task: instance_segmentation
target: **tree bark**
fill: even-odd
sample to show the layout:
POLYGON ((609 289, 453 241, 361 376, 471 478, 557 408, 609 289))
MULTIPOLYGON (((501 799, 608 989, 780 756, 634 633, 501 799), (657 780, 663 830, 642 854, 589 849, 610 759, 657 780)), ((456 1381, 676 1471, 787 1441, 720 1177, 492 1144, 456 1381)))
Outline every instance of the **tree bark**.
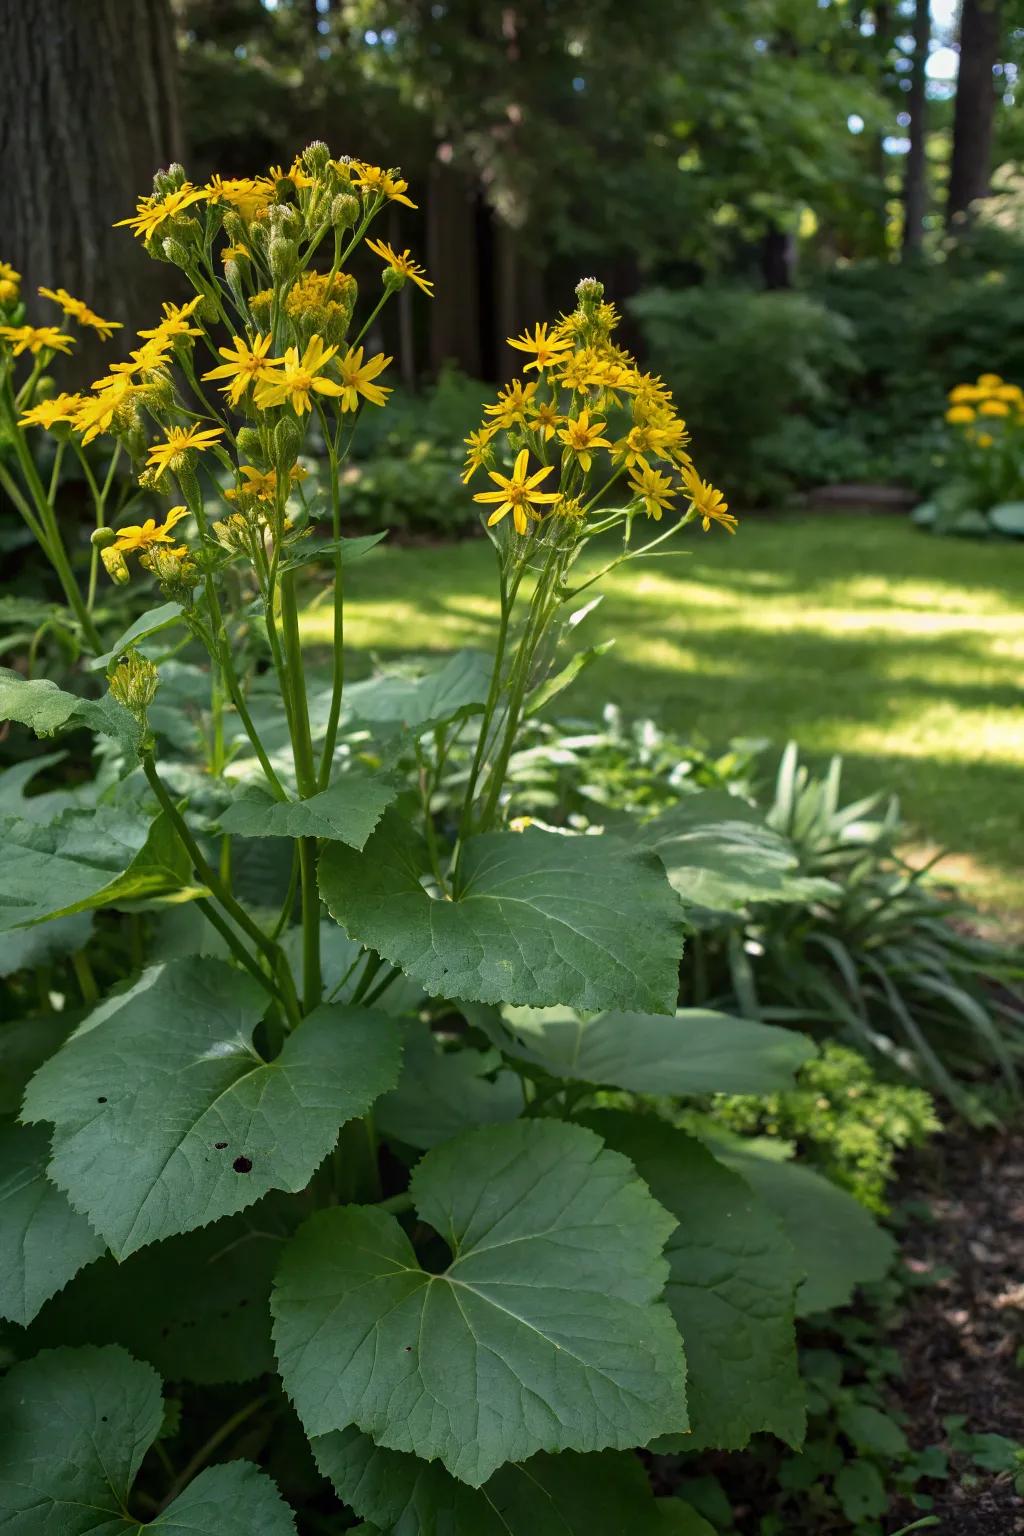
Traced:
POLYGON ((761 251, 762 280, 766 289, 771 290, 790 289, 793 285, 796 251, 796 242, 791 234, 775 226, 767 230, 762 238, 761 251))
MULTIPOLYGON (((39 285, 65 288, 126 328, 117 335, 123 351, 135 328, 152 320, 160 296, 168 296, 168 268, 149 259, 129 230, 111 228, 115 220, 132 214, 138 197, 150 191, 153 171, 182 156, 175 36, 169 0, 33 0, 0 0, 0 58, 4 59, 7 97, 0 119, 0 254, 24 274, 23 289, 32 319, 50 324, 59 318, 52 304, 34 296, 39 285)), ((74 368, 79 384, 109 363, 112 348, 101 349, 87 333, 77 332, 76 362, 60 372, 63 383, 74 368)))
POLYGON ((427 243, 429 271, 445 277, 439 281, 431 307, 430 364, 436 374, 446 362, 453 362, 471 377, 480 377, 482 366, 475 187, 462 173, 436 158, 431 167, 427 199, 427 243))
POLYGON ((993 71, 998 62, 1001 37, 1001 0, 962 0, 959 47, 960 58, 954 114, 953 141, 947 207, 947 226, 954 226, 964 220, 972 202, 989 194, 996 90, 993 71))
POLYGON ((927 117, 926 70, 931 32, 930 0, 916 0, 913 32, 914 44, 908 101, 909 129, 909 148, 906 161, 904 185, 904 222, 902 244, 904 257, 919 251, 923 242, 925 217, 927 210, 927 164, 926 159, 927 117))

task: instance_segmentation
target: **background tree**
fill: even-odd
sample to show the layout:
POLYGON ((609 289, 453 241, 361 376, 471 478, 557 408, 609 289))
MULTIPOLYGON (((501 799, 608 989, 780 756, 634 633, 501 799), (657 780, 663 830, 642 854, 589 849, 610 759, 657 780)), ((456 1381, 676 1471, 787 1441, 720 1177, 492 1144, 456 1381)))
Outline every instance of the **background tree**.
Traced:
POLYGON ((968 211, 972 202, 987 195, 991 178, 993 133, 997 97, 995 71, 1000 61, 1002 0, 962 0, 959 40, 960 58, 955 106, 946 220, 951 226, 968 211))
POLYGON ((902 242, 904 255, 919 251, 923 243, 928 194, 926 153, 928 125, 927 79, 926 73, 931 35, 930 0, 915 0, 910 80, 907 102, 909 148, 907 154, 904 179, 904 222, 902 242))
MULTIPOLYGON (((0 49, 10 93, 16 89, 21 107, 0 114, 0 217, 4 257, 24 274, 31 311, 40 315, 45 301, 32 298, 38 285, 63 286, 92 303, 99 312, 133 327, 149 318, 164 276, 113 222, 133 212, 136 198, 150 187, 153 170, 183 155, 178 102, 176 43, 168 0, 74 0, 38 0, 30 7, 21 0, 0 0, 0 49)), ((83 337, 76 351, 78 369, 86 376, 100 364, 83 337)), ((47 304, 47 320, 56 318, 47 304)))

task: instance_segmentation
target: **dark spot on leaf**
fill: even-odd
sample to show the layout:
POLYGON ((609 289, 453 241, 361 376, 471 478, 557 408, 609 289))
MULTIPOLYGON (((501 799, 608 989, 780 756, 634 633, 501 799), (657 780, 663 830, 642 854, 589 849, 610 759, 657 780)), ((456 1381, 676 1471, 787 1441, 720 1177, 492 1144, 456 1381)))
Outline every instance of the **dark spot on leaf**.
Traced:
POLYGON ((101 1422, 105 1423, 108 1422, 108 1416, 102 1414, 101 1418, 101 1422))
POLYGON ((98 1096, 97 1102, 102 1104, 107 1102, 107 1096, 98 1096))
POLYGON ((247 1173, 251 1171, 252 1167, 252 1160, 248 1157, 243 1155, 238 1157, 234 1160, 232 1165, 234 1170, 238 1173, 247 1173))
POLYGON ((239 1302, 239 1307, 242 1308, 246 1307, 249 1303, 249 1298, 242 1298, 239 1302))
POLYGON ((412 1346, 405 1346, 405 1351, 407 1352, 411 1352, 412 1350, 412 1346))
POLYGON ((226 1141, 219 1141, 214 1144, 216 1150, 222 1150, 226 1148, 228 1144, 226 1141))

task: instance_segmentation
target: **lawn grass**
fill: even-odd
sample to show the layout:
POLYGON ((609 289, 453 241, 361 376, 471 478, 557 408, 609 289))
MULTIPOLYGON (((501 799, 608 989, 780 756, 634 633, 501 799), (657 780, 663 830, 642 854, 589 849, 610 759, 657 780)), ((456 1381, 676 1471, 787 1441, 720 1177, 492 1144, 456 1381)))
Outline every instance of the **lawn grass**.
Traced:
MULTIPOLYGON (((766 773, 786 740, 794 737, 812 762, 841 752, 850 796, 881 788, 896 791, 919 840, 951 850, 950 870, 984 905, 1020 916, 1024 901, 1024 546, 931 538, 897 517, 820 513, 814 516, 747 516, 737 537, 690 536, 685 557, 632 564, 605 581, 606 600, 581 629, 589 644, 616 635, 616 647, 553 706, 562 713, 595 713, 610 699, 631 716, 648 715, 681 734, 697 733, 715 747, 741 735, 770 742, 766 773)), ((493 633, 493 554, 482 539, 442 547, 376 549, 349 572, 346 629, 350 644, 379 656, 490 646, 493 633)), ((329 640, 329 614, 315 605, 304 615, 304 637, 312 645, 329 640)))

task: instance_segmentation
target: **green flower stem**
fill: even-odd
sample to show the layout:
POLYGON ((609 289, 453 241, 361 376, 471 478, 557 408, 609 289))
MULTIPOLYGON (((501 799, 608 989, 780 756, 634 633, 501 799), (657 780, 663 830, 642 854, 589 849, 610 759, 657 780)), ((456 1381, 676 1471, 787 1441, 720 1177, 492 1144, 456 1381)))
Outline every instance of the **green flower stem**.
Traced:
POLYGON ((168 1490, 159 1509, 164 1510, 190 1482, 220 1446, 243 1424, 270 1401, 270 1394, 264 1394, 248 1402, 222 1423, 209 1437, 189 1461, 168 1490))
POLYGON ((14 448, 24 480, 34 504, 38 521, 46 533, 46 542, 42 545, 59 579, 67 601, 77 619, 89 648, 98 655, 103 650, 102 642, 72 570, 54 513, 23 434, 18 426, 10 379, 5 378, 3 392, 3 404, 9 421, 14 448))
MULTIPOLYGON (((317 793, 318 781, 313 754, 298 619, 294 572, 285 570, 281 579, 281 605, 286 681, 291 705, 289 715, 292 726, 292 743, 297 783, 301 799, 308 798, 317 793)), ((306 1013, 317 1007, 323 995, 320 958, 320 902, 316 876, 317 843, 315 837, 299 839, 303 942, 303 1003, 306 1013)))
POLYGON ((0 461, 0 485, 13 503, 48 559, 53 563, 47 535, 21 492, 0 461))
POLYGON ((152 752, 143 754, 143 769, 151 788, 188 854, 195 870, 223 909, 263 954, 269 963, 271 972, 288 976, 282 1001, 293 1027, 300 1019, 297 997, 287 969, 279 970, 281 954, 277 945, 269 939, 237 901, 206 859, 191 831, 160 778, 152 752))
POLYGON ((231 953, 239 962, 269 994, 276 1004, 284 1007, 284 998, 272 979, 259 965, 241 942, 226 920, 211 902, 203 898, 197 898, 196 906, 224 940, 231 953))
MULTIPOLYGON (((345 674, 344 639, 344 573, 340 543, 334 556, 332 663, 332 694, 318 777, 318 789, 325 790, 329 785, 343 697, 345 674)), ((337 544, 341 537, 339 469, 336 447, 329 434, 324 413, 319 409, 329 461, 332 537, 337 544)))
POLYGON ((413 1210, 413 1200, 410 1192, 404 1192, 377 1202, 377 1208, 397 1215, 413 1210))
POLYGON ((84 1003, 88 1006, 93 1006, 99 1002, 100 995, 88 956, 84 950, 74 951, 71 957, 72 967, 82 995, 84 1003))
POLYGON ((495 547, 499 568, 500 617, 496 648, 489 689, 461 809, 458 838, 453 857, 453 869, 457 870, 462 844, 472 829, 472 814, 478 778, 487 748, 487 741, 500 694, 503 668, 511 616, 519 580, 511 588, 507 580, 502 551, 496 543, 495 547))

